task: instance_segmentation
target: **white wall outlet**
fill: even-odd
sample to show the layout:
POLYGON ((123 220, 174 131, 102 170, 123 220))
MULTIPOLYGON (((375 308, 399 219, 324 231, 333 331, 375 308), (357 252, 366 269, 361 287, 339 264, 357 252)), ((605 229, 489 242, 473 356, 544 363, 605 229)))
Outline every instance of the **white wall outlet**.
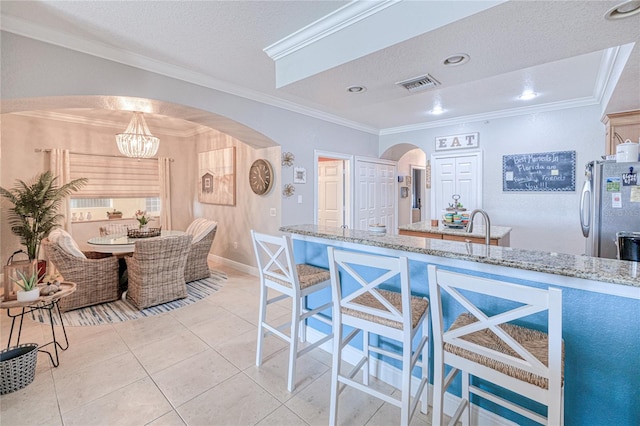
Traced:
POLYGON ((297 203, 300 204, 302 204, 303 200, 302 202, 302 195, 298 195, 297 203))
POLYGON ((270 208, 270 215, 271 217, 275 217, 276 215, 276 208, 270 208))
POLYGON ((233 247, 234 249, 238 249, 238 244, 237 242, 233 242, 233 247))

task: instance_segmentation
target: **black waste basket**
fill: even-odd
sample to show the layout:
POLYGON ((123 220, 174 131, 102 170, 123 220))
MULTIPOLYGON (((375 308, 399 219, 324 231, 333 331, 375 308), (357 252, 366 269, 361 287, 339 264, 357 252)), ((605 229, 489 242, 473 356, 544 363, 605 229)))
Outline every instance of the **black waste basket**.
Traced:
POLYGON ((617 241, 619 256, 619 260, 626 260, 640 262, 640 232, 617 232, 617 241))

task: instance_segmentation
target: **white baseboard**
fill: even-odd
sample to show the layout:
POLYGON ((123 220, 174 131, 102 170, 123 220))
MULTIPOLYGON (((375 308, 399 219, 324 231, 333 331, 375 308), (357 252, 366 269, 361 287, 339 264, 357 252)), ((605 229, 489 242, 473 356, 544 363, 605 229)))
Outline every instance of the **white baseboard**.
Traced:
MULTIPOLYGON (((389 364, 372 358, 371 367, 371 375, 397 388, 401 388, 401 375, 399 369, 389 364)), ((471 423, 492 426, 515 426, 516 424, 496 414, 472 404, 471 411, 471 423)), ((444 411, 446 415, 451 416, 456 410, 460 402, 461 398, 446 392, 444 400, 444 411)), ((347 347, 343 353, 343 360, 354 366, 360 360, 361 354, 355 348, 347 347)), ((307 327, 306 336, 307 340, 312 343, 318 341, 327 335, 311 327, 307 327)), ((333 352, 332 340, 320 346, 320 348, 329 353, 333 352)), ((433 387, 430 383, 429 388, 429 405, 432 405, 433 387)), ((416 394, 418 382, 412 380, 412 395, 416 394)))
POLYGON ((257 277, 259 276, 258 269, 255 267, 251 266, 238 262, 216 255, 208 254, 208 260, 213 262, 222 264, 233 268, 237 270, 257 277))

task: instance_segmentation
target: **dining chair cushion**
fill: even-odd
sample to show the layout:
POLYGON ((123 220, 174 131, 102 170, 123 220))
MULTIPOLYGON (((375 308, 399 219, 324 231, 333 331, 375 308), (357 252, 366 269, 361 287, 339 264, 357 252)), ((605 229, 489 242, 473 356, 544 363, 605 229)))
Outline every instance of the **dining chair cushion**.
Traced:
POLYGON ((192 244, 196 243, 202 240, 213 228, 217 227, 217 222, 204 218, 197 218, 186 228, 186 233, 193 236, 192 244))
POLYGON ((69 254, 76 257, 81 258, 86 258, 85 254, 81 250, 73 239, 71 235, 62 229, 56 228, 50 232, 48 237, 51 242, 58 245, 62 249, 69 254))
MULTIPOLYGON (((449 343, 444 343, 444 350, 477 363, 486 366, 522 381, 527 382, 544 389, 548 389, 548 379, 527 371, 510 366, 496 360, 462 348, 449 343)), ((498 326, 514 339, 543 364, 548 367, 548 335, 544 332, 512 324, 501 324, 498 326)), ((489 349, 521 359, 521 357, 499 338, 494 332, 487 329, 483 329, 460 337, 462 339, 489 349)), ((468 313, 463 313, 454 321, 449 330, 453 330, 477 322, 476 318, 468 313)), ((564 345, 563 343, 562 370, 562 380, 564 380, 564 345)))

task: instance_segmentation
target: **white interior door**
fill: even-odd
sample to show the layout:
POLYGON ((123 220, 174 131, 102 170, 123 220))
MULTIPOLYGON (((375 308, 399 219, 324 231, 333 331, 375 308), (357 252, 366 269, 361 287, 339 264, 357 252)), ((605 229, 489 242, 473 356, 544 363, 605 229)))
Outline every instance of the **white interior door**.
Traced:
POLYGON ((431 161, 433 166, 431 195, 432 201, 431 217, 440 219, 443 210, 453 202, 452 195, 456 194, 460 195, 460 201, 468 211, 482 207, 482 152, 477 152, 472 154, 444 155, 432 156, 431 161))
POLYGON ((341 227, 344 223, 344 181, 343 176, 344 166, 342 160, 333 160, 331 161, 320 161, 318 164, 318 224, 324 226, 341 227))
POLYGON ((396 192, 395 175, 396 165, 392 163, 358 159, 356 163, 356 201, 357 205, 356 216, 357 229, 367 230, 370 224, 384 224, 390 232, 395 232, 396 226, 396 192))

